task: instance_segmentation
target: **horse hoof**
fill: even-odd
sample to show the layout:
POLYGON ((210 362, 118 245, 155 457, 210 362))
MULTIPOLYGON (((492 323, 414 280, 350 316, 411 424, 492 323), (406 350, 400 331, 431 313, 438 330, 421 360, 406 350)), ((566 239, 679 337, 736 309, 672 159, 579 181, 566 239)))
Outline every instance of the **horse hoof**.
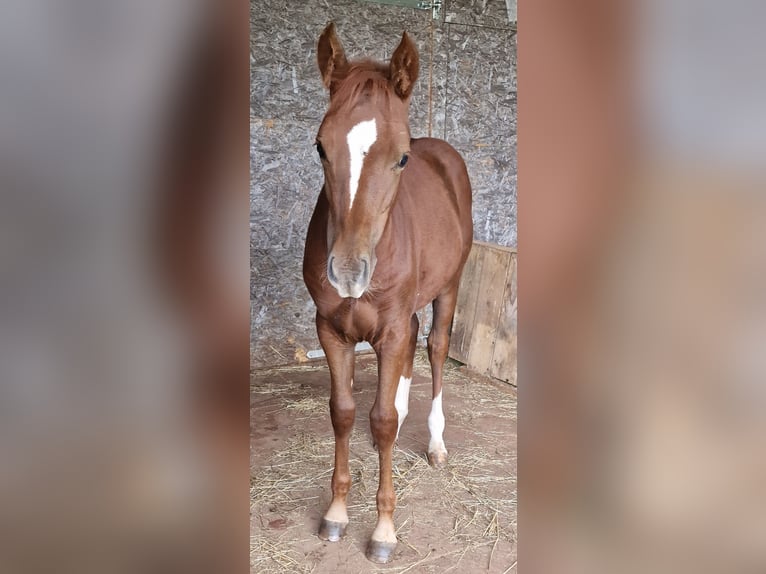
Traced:
POLYGON ((446 464, 448 455, 447 456, 447 452, 440 452, 429 452, 427 455, 428 461, 431 466, 435 468, 441 468, 446 464))
POLYGON ((384 564, 390 561, 397 544, 393 543, 371 540, 367 548, 366 556, 369 561, 380 564, 384 564))
POLYGON ((347 524, 339 522, 331 521, 322 518, 319 529, 318 535, 320 539, 335 542, 339 540, 344 535, 347 524))

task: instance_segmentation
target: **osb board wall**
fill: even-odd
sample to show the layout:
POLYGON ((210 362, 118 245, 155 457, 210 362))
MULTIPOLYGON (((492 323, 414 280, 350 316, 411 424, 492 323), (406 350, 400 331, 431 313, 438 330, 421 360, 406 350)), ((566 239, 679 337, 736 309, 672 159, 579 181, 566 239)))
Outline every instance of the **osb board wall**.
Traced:
POLYGON ((475 242, 465 266, 460 287, 451 340, 449 356, 467 364, 482 373, 515 385, 517 378, 516 368, 517 340, 516 320, 517 314, 517 255, 515 249, 479 242, 475 242))
MULTIPOLYGON (((290 363, 304 358, 307 350, 319 348, 313 324, 315 309, 301 278, 301 266, 305 233, 322 181, 322 171, 313 143, 328 100, 316 67, 316 40, 328 21, 333 20, 349 57, 389 58, 405 28, 414 38, 421 53, 421 73, 412 99, 410 116, 413 138, 431 135, 446 139, 464 155, 473 184, 475 239, 511 246, 516 244, 516 58, 515 27, 508 23, 504 0, 447 0, 440 21, 433 22, 429 11, 348 0, 251 0, 251 71, 250 124, 251 190, 251 360, 253 367, 290 363), (429 119, 428 81, 430 61, 433 69, 432 111, 429 119)), ((430 328, 430 312, 420 313, 423 334, 430 328)))

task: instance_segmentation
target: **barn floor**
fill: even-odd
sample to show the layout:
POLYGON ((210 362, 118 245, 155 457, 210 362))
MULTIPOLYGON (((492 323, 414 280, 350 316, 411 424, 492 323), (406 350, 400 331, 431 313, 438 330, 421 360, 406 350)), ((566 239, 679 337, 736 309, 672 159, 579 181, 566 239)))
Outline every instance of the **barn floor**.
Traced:
POLYGON ((432 469, 424 458, 428 442, 427 420, 431 395, 430 371, 424 351, 417 351, 408 416, 402 428, 394 456, 394 480, 397 496, 396 522, 399 542, 393 561, 385 566, 372 565, 363 555, 375 523, 375 499, 378 471, 377 452, 372 448, 368 414, 375 397, 376 363, 374 355, 358 356, 354 384, 357 414, 351 441, 350 467, 353 481, 349 501, 350 522, 345 537, 336 543, 321 541, 316 535, 319 519, 329 503, 334 443, 329 414, 329 372, 323 360, 303 365, 254 370, 251 387, 251 573, 291 572, 326 573, 411 572, 415 573, 516 572, 516 394, 513 387, 476 374, 451 362, 445 367, 444 408, 447 424, 444 435, 450 459, 445 469, 432 469))

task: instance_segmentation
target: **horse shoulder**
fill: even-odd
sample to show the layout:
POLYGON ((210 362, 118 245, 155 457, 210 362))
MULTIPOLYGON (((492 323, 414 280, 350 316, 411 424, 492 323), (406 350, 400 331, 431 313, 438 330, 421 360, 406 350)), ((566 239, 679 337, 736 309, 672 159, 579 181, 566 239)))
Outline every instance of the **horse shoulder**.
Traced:
POLYGON ((435 172, 442 181, 446 189, 451 192, 461 211, 467 207, 470 212, 471 190, 467 169, 463 158, 459 152, 446 141, 435 138, 420 138, 411 140, 411 148, 413 152, 423 159, 430 169, 435 172))

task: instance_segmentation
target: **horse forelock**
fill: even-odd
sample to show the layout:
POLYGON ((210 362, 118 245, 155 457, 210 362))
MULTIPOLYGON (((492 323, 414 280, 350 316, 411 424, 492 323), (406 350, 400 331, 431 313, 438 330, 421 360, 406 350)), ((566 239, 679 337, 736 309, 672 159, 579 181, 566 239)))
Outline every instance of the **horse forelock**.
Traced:
POLYGON ((331 95, 330 106, 330 111, 341 111, 353 109, 357 105, 365 98, 369 98, 370 103, 377 105, 381 103, 388 104, 392 97, 396 97, 389 79, 389 65, 367 59, 351 63, 337 79, 336 87, 331 95))

